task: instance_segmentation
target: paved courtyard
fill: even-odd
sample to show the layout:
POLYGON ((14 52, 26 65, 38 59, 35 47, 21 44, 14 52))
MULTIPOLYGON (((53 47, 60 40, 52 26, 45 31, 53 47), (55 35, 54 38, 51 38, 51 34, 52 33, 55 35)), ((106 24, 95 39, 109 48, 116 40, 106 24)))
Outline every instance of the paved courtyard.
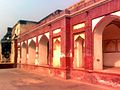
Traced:
POLYGON ((112 88, 102 86, 102 87, 97 85, 97 86, 95 85, 83 84, 77 81, 69 80, 65 80, 51 77, 40 75, 42 76, 31 73, 29 73, 16 69, 0 69, 0 90, 116 90, 114 89, 110 89, 112 88))

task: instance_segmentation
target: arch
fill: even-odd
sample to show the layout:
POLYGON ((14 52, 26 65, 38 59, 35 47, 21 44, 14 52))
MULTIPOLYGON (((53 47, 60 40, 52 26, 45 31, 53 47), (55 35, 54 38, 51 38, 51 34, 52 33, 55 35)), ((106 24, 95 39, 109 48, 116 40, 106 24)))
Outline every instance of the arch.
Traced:
POLYGON ((74 59, 73 64, 75 68, 82 68, 83 66, 83 49, 84 39, 80 36, 78 36, 74 41, 74 59))
POLYGON ((39 43, 39 61, 41 65, 44 65, 49 64, 49 42, 48 38, 44 35, 43 35, 40 40, 39 43))
POLYGON ((44 35, 39 35, 38 37, 38 41, 40 41, 40 39, 44 36, 49 40, 49 32, 45 33, 44 34, 44 35))
POLYGON ((56 39, 55 40, 53 44, 53 66, 56 67, 60 67, 60 62, 61 50, 61 43, 58 38, 56 39))
POLYGON ((109 16, 104 16, 95 26, 93 31, 95 35, 95 32, 100 32, 100 34, 102 34, 104 30, 104 29, 108 24, 114 20, 119 19, 120 19, 120 17, 115 15, 107 15, 109 16), (102 30, 99 30, 100 29, 102 30))
POLYGON ((36 44, 32 39, 31 41, 28 48, 28 64, 35 64, 36 52, 36 44))
POLYGON ((27 48, 26 50, 27 46, 27 45, 24 41, 22 44, 22 49, 21 56, 22 58, 21 63, 24 64, 26 63, 27 53, 27 48))
POLYGON ((98 22, 94 29, 93 34, 94 32, 93 36, 94 34, 94 69, 103 69, 103 40, 102 42, 103 38, 103 33, 106 27, 113 23, 114 21, 118 21, 119 22, 120 21, 120 17, 118 16, 112 15, 108 15, 110 16, 106 16, 98 22))

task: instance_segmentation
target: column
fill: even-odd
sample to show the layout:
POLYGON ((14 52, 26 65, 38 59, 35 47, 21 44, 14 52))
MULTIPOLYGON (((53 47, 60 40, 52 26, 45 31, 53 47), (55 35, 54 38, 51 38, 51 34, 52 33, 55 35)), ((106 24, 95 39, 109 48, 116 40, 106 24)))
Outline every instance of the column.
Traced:
POLYGON ((53 60, 52 56, 53 58, 53 39, 52 41, 53 34, 51 29, 51 25, 48 27, 50 28, 49 32, 50 32, 49 36, 50 34, 49 43, 49 64, 51 68, 52 66, 53 60))
POLYGON ((38 36, 36 36, 36 56, 35 61, 35 65, 39 65, 38 58, 38 49, 39 45, 38 40, 38 36))
POLYGON ((63 21, 63 24, 61 28, 62 29, 61 34, 61 68, 66 69, 66 79, 69 79, 70 78, 70 74, 71 62, 71 56, 70 58, 71 52, 71 38, 70 23, 70 18, 69 17, 65 17, 63 21))
POLYGON ((26 40, 26 64, 28 64, 28 56, 29 58, 28 49, 28 40, 26 40))
POLYGON ((92 28, 92 20, 89 19, 91 19, 89 14, 87 13, 86 19, 85 30, 85 60, 84 58, 85 62, 84 60, 85 64, 84 62, 85 66, 85 69, 88 70, 92 70, 93 68, 93 41, 92 28))

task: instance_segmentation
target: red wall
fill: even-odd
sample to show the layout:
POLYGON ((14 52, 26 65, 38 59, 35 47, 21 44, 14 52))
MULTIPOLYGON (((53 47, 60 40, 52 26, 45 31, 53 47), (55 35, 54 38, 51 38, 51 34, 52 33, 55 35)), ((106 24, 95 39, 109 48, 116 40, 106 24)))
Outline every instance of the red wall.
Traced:
MULTIPOLYGON (((51 63, 48 69, 50 68, 51 72, 56 76, 60 76, 61 74, 61 72, 63 72, 65 76, 63 77, 67 78, 71 78, 69 77, 75 78, 73 77, 80 78, 81 78, 81 76, 85 77, 84 80, 88 80, 88 82, 89 82, 88 78, 92 78, 93 77, 91 73, 89 73, 85 71, 93 70, 93 40, 92 23, 92 19, 105 15, 104 16, 110 15, 109 14, 118 10, 120 10, 120 0, 113 0, 100 6, 92 7, 92 8, 76 14, 72 14, 79 10, 79 8, 86 7, 84 6, 78 7, 78 8, 71 11, 70 11, 70 16, 63 17, 55 21, 45 25, 38 29, 36 28, 42 25, 41 23, 32 28, 29 33, 27 32, 23 35, 20 36, 20 40, 21 42, 25 40, 27 40, 34 37, 38 37, 38 35, 45 34, 43 33, 50 32, 50 37, 49 41, 50 49, 50 54, 49 52, 50 57, 49 58, 51 63), (85 32, 85 46, 84 69, 83 71, 79 70, 77 70, 73 69, 73 56, 71 57, 70 55, 71 51, 73 55, 73 43, 74 45, 73 35, 77 33, 82 33, 80 32, 85 32), (61 68, 59 69, 52 67, 52 59, 53 55, 52 51, 53 49, 52 40, 54 37, 58 37, 59 35, 61 38, 61 52, 65 54, 65 56, 63 57, 61 57, 61 68), (75 25, 83 22, 85 23, 85 27, 77 31, 73 31, 73 25, 75 25), (59 28, 61 28, 62 31, 59 33, 55 35, 52 34, 52 31, 59 28)), ((91 0, 91 2, 87 3, 86 6, 92 3, 93 3, 94 0, 91 0)), ((91 79, 89 79, 94 81, 92 82, 96 82, 95 79, 91 79)), ((49 22, 50 19, 48 18, 46 22, 49 22)), ((65 13, 63 14, 60 15, 69 14, 69 13, 68 13, 65 13)), ((53 16, 52 18, 53 19, 57 18, 53 16)), ((112 80, 112 76, 110 76, 111 78, 112 80)), ((97 74, 98 73, 94 74, 97 75, 97 74)), ((103 74, 102 74, 103 76, 105 75, 103 74)), ((100 0, 96 0, 98 1, 100 0)), ((105 77, 107 77, 106 75, 105 77)), ((99 77, 99 74, 98 75, 99 77)))

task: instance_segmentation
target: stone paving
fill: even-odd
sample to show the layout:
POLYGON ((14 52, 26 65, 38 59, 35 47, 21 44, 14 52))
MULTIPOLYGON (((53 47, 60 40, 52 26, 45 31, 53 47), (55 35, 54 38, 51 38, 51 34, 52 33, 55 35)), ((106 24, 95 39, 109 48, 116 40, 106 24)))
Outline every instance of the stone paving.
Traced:
POLYGON ((88 84, 84 84, 74 80, 62 80, 64 79, 49 77, 51 76, 38 75, 31 73, 26 72, 18 69, 0 69, 0 90, 120 90, 118 89, 114 89, 109 87, 94 85, 88 84))

